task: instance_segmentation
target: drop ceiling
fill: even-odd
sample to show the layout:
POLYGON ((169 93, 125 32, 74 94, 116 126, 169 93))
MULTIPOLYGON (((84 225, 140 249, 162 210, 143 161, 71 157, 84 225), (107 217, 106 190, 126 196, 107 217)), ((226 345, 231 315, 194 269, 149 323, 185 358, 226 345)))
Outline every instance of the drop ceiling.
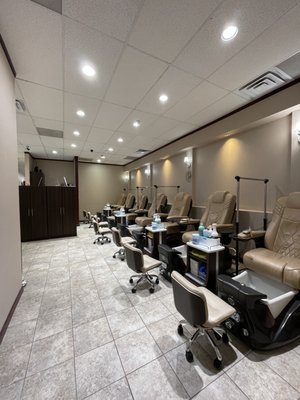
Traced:
MULTIPOLYGON (((74 156, 95 161, 103 155, 102 162, 125 165, 129 158, 141 157, 140 148, 152 151, 252 101, 238 90, 256 78, 289 59, 300 51, 300 0, 132 0, 35 0, 1 0, 0 31, 17 73, 16 86, 16 98, 24 102, 26 109, 23 113, 17 111, 17 128, 20 154, 29 147, 33 157, 71 160, 74 156), (225 43, 221 39, 222 31, 227 24, 238 25, 239 32, 234 40, 225 43), (62 131, 63 138, 39 135, 37 128, 62 131), (95 67, 96 75, 90 78, 82 75, 81 68, 86 63, 95 67), (159 103, 159 96, 165 92, 169 98, 165 104, 159 103), (81 118, 75 114, 78 109, 84 110, 85 116, 81 118), (131 124, 138 119, 141 123, 137 129, 131 124), (79 131, 81 136, 74 136, 73 131, 79 131), (117 142, 121 136, 124 142, 117 142)), ((294 79, 300 69, 294 61, 294 79)))

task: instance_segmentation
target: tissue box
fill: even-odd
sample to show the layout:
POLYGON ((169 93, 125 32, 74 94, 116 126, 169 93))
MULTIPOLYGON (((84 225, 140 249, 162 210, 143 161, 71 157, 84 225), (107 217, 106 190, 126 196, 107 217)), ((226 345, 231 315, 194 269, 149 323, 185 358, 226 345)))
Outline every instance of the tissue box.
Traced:
POLYGON ((219 246, 220 244, 220 238, 210 238, 202 236, 199 236, 199 243, 197 244, 202 245, 208 247, 219 246))

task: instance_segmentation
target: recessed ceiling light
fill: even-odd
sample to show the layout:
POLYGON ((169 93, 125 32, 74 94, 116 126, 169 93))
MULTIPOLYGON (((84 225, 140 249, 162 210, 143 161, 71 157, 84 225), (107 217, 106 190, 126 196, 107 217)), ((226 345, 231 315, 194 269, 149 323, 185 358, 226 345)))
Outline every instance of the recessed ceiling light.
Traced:
POLYGON ((76 148, 77 146, 77 145, 73 143, 72 142, 71 147, 76 148))
POLYGON ((102 159, 105 159, 105 156, 103 155, 102 154, 100 158, 102 159))
POLYGON ((140 126, 141 122, 138 120, 137 120, 133 122, 133 126, 137 128, 138 127, 140 126))
POLYGON ((222 33, 221 38, 224 41, 229 41, 231 40, 237 35, 238 31, 238 30, 237 26, 231 25, 224 29, 222 33))
POLYGON ((57 154, 57 151, 55 150, 52 151, 53 154, 57 154))
POLYGON ((108 151, 113 152, 114 150, 114 149, 110 147, 108 150, 108 151))
POLYGON ((163 95, 160 95, 159 99, 161 103, 164 103, 168 101, 168 96, 165 94, 161 94, 163 95))
POLYGON ((76 136, 80 136, 80 132, 79 131, 75 131, 72 133, 76 136))
POLYGON ((119 137, 121 138, 116 139, 118 140, 118 142, 122 143, 123 142, 123 138, 119 137))
POLYGON ((82 69, 83 74, 89 77, 91 77, 95 76, 96 72, 94 68, 92 66, 88 65, 84 65, 82 69))
POLYGON ((97 162, 100 163, 101 163, 101 159, 97 159, 97 162))
POLYGON ((81 117, 84 117, 85 116, 85 112, 82 110, 77 110, 76 114, 81 117))

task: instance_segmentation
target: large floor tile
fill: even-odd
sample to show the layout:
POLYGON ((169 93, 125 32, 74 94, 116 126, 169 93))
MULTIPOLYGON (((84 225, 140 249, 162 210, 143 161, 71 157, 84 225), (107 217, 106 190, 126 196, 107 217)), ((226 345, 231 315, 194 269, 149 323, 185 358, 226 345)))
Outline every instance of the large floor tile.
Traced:
POLYGON ((0 387, 0 399, 5 400, 20 400, 21 398, 21 394, 23 386, 24 381, 22 380, 5 387, 0 387))
POLYGON ((198 346, 199 353, 194 351, 193 350, 194 360, 191 364, 185 358, 186 345, 184 344, 165 354, 165 355, 172 368, 182 383, 189 395, 193 396, 196 394, 206 386, 220 376, 224 372, 218 371, 213 367, 213 359, 208 355, 204 349, 200 350, 200 346, 198 346))
POLYGON ((72 310, 73 326, 77 326, 100 318, 104 316, 105 314, 100 300, 96 299, 95 301, 89 303, 75 302, 72 308, 72 310))
POLYGON ((45 315, 38 318, 35 334, 34 340, 38 340, 55 334, 72 328, 71 308, 51 313, 45 315))
POLYGON ((66 400, 76 400, 75 378, 74 369, 74 360, 69 360, 62 364, 60 364, 34 375, 26 379, 25 382, 22 396, 22 400, 59 400, 57 399, 66 400))
POLYGON ((142 320, 139 315, 133 307, 126 309, 108 316, 107 318, 113 335, 114 339, 116 339, 129 333, 137 330, 145 326, 142 320))
POLYGON ((225 373, 218 378, 206 387, 198 394, 192 399, 197 400, 217 400, 222 399, 239 400, 248 400, 248 398, 234 383, 225 373))
POLYGON ((148 325, 148 328, 152 336, 153 336, 159 347, 163 353, 167 352, 180 345, 186 341, 185 337, 179 335, 177 332, 178 320, 172 315, 169 316, 158 321, 148 325))
POLYGON ((79 400, 80 400, 98 391, 123 377, 124 373, 117 351, 113 343, 109 343, 75 358, 76 374, 77 393, 79 400))
POLYGON ((24 378, 25 376, 31 348, 31 344, 29 344, 24 346, 18 347, 13 350, 0 354, 0 386, 8 386, 13 383, 24 378))
POLYGON ((41 371, 70 359, 74 356, 72 331, 68 330, 40 340, 34 342, 32 347, 27 373, 27 377, 41 371))
POLYGON ((113 340, 113 338, 108 324, 106 318, 101 318, 76 327, 73 329, 74 333, 74 337, 75 355, 83 354, 89 351, 105 344, 113 340))
POLYGON ((127 379, 123 378, 122 379, 114 383, 103 389, 88 397, 86 400, 133 400, 131 393, 126 380, 127 379))
POLYGON ((30 298, 30 300, 22 301, 22 297, 16 309, 10 322, 10 327, 14 325, 19 324, 23 322, 33 320, 38 318, 41 302, 41 297, 33 297, 35 298, 30 298))
POLYGON ((125 293, 121 293, 114 296, 109 296, 102 299, 101 299, 104 310, 107 316, 108 315, 109 315, 120 311, 130 307, 131 303, 125 293))
POLYGON ((132 393, 135 400, 162 400, 171 399, 169 400, 185 399, 189 398, 184 388, 168 364, 164 357, 162 357, 142 367, 127 376, 132 393))
POLYGON ((33 341, 34 333, 36 325, 37 320, 28 321, 8 327, 6 333, 0 346, 0 353, 13 350, 17 347, 25 345, 30 343, 33 341))
POLYGON ((150 324, 164 318, 170 314, 169 310, 158 300, 153 300, 153 301, 140 304, 135 307, 137 311, 143 320, 145 324, 150 324))
POLYGON ((116 344, 124 369, 127 374, 144 365, 149 362, 158 357, 162 354, 146 327, 138 330, 120 338, 116 340, 116 344))
POLYGON ((295 400, 299 398, 299 393, 283 379, 277 374, 265 363, 261 361, 252 353, 251 353, 235 365, 226 372, 228 375, 243 392, 252 400, 274 400, 272 399, 281 400, 295 400))

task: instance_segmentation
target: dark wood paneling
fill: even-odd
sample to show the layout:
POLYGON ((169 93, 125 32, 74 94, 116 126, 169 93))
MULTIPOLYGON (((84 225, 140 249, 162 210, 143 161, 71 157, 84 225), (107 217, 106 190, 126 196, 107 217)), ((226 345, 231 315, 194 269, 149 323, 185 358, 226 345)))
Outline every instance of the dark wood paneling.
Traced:
POLYGON ((43 239, 48 237, 47 218, 47 207, 46 188, 42 187, 31 187, 31 208, 32 238, 33 240, 38 239, 43 239))
POLYGON ((26 241, 31 240, 32 233, 31 232, 31 199, 30 201, 31 194, 30 187, 26 186, 20 186, 19 189, 20 220, 21 234, 21 239, 22 241, 26 241))
POLYGON ((75 187, 65 187, 67 188, 62 188, 62 194, 63 216, 63 235, 68 236, 72 236, 76 235, 77 216, 76 213, 76 197, 77 191, 75 187))
POLYGON ((62 205, 62 198, 61 187, 47 187, 47 205, 48 227, 48 237, 55 237, 62 236, 63 228, 62 205))
POLYGON ((25 241, 65 236, 76 236, 77 232, 76 215, 76 187, 43 187, 23 186, 19 188, 20 202, 21 241, 25 241))

